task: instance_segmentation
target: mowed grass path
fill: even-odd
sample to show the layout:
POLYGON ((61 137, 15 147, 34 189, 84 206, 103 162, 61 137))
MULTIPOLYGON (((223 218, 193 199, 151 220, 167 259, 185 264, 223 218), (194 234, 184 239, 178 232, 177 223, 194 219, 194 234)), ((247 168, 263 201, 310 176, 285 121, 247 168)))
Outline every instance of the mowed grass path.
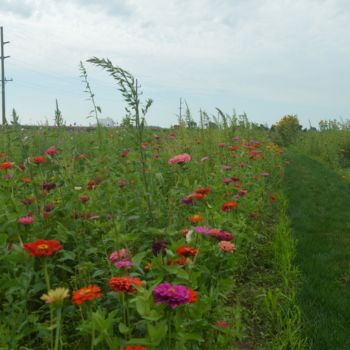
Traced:
POLYGON ((286 168, 285 189, 289 204, 289 213, 295 238, 298 239, 296 257, 296 263, 300 268, 302 282, 299 300, 302 310, 306 336, 312 341, 312 349, 319 350, 350 350, 350 186, 336 173, 320 163, 305 156, 289 152, 285 158, 291 162, 286 168))

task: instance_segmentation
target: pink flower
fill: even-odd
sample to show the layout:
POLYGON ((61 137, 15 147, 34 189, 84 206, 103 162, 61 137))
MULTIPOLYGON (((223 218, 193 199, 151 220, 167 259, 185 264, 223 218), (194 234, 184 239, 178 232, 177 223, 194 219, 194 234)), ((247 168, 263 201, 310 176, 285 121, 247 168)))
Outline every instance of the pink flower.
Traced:
POLYGON ((52 146, 48 148, 44 153, 48 155, 57 155, 58 153, 58 152, 55 146, 52 146))
POLYGON ((236 249, 234 244, 228 241, 220 241, 218 244, 218 246, 222 251, 231 253, 236 249))
POLYGON ((217 145, 221 148, 225 147, 225 143, 220 143, 217 145))
POLYGON ((202 163, 204 161, 206 161, 210 158, 207 156, 205 156, 201 158, 202 163))
POLYGON ((189 154, 185 153, 184 154, 180 154, 173 157, 168 160, 168 164, 170 165, 177 164, 181 164, 189 162, 191 160, 191 156, 189 154))
POLYGON ((23 216, 18 219, 18 223, 24 225, 29 225, 33 223, 34 222, 34 218, 31 216, 23 216))
POLYGON ((232 166, 224 165, 223 168, 223 170, 227 171, 232 169, 232 166))
POLYGON ((260 174, 262 175, 260 176, 267 177, 270 175, 268 172, 264 172, 260 174))
POLYGON ((223 181, 226 185, 227 184, 233 181, 232 178, 224 178, 223 181))

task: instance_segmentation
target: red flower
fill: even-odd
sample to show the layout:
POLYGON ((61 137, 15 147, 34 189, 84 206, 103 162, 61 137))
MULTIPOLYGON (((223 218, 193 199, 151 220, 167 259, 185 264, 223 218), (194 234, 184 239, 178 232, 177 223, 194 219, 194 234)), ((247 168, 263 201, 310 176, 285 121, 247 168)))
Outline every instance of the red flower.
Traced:
POLYGON ((83 303, 84 301, 88 301, 92 300, 96 298, 100 298, 102 295, 100 287, 96 285, 88 285, 87 287, 79 289, 73 293, 72 299, 72 303, 75 304, 79 305, 83 303))
POLYGON ((42 156, 37 156, 33 157, 33 162, 36 164, 41 164, 45 162, 45 158, 42 156))
POLYGON ((230 202, 225 202, 222 206, 222 208, 221 206, 222 211, 226 212, 230 211, 235 207, 239 204, 238 203, 234 201, 228 201, 230 202))
MULTIPOLYGON (((124 349, 125 350, 148 350, 147 348, 140 345, 134 345, 136 346, 131 345, 127 345, 124 349)), ((120 346, 120 350, 123 350, 122 346, 121 348, 120 346)))
POLYGON ((43 256, 48 256, 52 255, 55 251, 58 251, 62 249, 62 247, 59 241, 51 240, 42 240, 40 239, 36 241, 31 243, 24 243, 23 248, 24 246, 24 250, 26 250, 30 252, 30 256, 42 257, 43 256))
POLYGON ((196 302, 198 298, 198 293, 192 289, 190 287, 189 289, 189 303, 191 304, 196 302))
POLYGON ((82 203, 83 201, 83 203, 88 201, 90 198, 88 195, 81 195, 79 198, 82 203))
POLYGON ((198 193, 204 195, 206 195, 212 190, 208 187, 204 187, 206 188, 200 188, 196 190, 195 189, 195 193, 198 193))
POLYGON ((134 286, 134 285, 139 286, 141 286, 142 282, 139 278, 133 278, 128 276, 124 276, 122 277, 114 277, 110 278, 109 283, 110 288, 114 291, 118 293, 118 292, 133 293, 137 291, 137 290, 134 286))
POLYGON ((9 161, 1 163, 0 164, 0 169, 4 170, 11 169, 13 164, 12 162, 7 162, 9 161))
POLYGON ((273 194, 270 194, 270 200, 272 201, 276 201, 277 200, 277 196, 273 194))
POLYGON ((185 245, 177 248, 177 252, 179 256, 190 257, 196 256, 198 252, 198 249, 193 247, 191 247, 187 245, 185 245))

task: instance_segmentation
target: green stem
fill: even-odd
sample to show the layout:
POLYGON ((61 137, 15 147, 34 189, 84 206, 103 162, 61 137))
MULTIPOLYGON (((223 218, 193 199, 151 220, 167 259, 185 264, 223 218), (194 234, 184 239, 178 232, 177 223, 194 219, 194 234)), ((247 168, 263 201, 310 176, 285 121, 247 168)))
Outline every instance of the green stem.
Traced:
MULTIPOLYGON (((43 264, 45 282, 46 282, 47 291, 49 291, 51 289, 50 285, 50 281, 48 271, 47 261, 45 257, 44 260, 44 266, 43 264)), ((51 349, 53 349, 54 340, 54 336, 52 327, 53 323, 53 307, 50 303, 50 327, 51 325, 50 339, 51 349)))
POLYGON ((58 350, 59 348, 59 342, 61 334, 61 324, 62 308, 63 307, 59 306, 56 311, 56 328, 55 345, 54 350, 58 350))

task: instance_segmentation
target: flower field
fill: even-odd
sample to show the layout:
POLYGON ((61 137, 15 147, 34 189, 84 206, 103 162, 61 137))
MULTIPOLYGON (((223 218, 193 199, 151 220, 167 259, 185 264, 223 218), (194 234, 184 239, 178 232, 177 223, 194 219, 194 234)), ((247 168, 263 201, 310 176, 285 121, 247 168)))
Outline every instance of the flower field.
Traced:
MULTIPOLYGON (((256 273, 253 266, 261 261, 260 252, 270 245, 268 235, 279 212, 278 186, 284 166, 278 147, 263 139, 257 140, 218 130, 191 130, 180 128, 170 130, 146 130, 142 144, 137 148, 131 129, 102 129, 103 143, 99 145, 95 133, 44 128, 33 130, 7 131, 2 138, 0 193, 1 289, 1 334, 0 345, 3 349, 233 349, 250 337, 248 316, 257 300, 241 300, 237 288, 244 289, 246 275, 256 273), (251 306, 243 308, 244 302, 251 306)), ((266 267, 264 275, 273 274, 273 267, 266 267)))
POLYGON ((2 128, 0 136, 0 217, 1 275, 0 349, 92 349, 147 350, 156 349, 302 349, 300 310, 295 300, 298 273, 293 264, 294 242, 291 237, 281 183, 286 163, 282 158, 282 149, 270 141, 267 132, 250 122, 245 117, 233 118, 219 111, 223 121, 215 127, 194 128, 182 122, 176 127, 168 129, 145 128, 145 116, 153 101, 149 99, 142 105, 138 83, 132 75, 109 61, 93 58, 87 61, 105 69, 117 82, 127 105, 127 123, 117 128, 103 128, 98 121, 100 110, 96 105, 82 64, 82 75, 93 106, 98 126, 92 130, 63 127, 61 113, 56 111, 56 127, 21 128, 18 124, 2 128))

